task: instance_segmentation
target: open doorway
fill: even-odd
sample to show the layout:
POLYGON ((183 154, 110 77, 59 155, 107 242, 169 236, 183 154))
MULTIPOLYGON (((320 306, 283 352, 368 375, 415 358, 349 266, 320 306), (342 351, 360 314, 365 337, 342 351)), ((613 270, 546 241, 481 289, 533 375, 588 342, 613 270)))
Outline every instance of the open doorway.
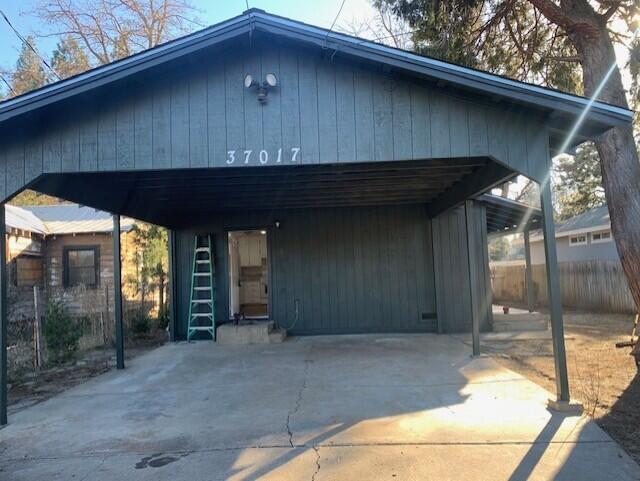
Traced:
POLYGON ((230 319, 268 319, 269 311, 268 301, 269 297, 268 290, 268 263, 267 230, 229 231, 229 253, 230 319))

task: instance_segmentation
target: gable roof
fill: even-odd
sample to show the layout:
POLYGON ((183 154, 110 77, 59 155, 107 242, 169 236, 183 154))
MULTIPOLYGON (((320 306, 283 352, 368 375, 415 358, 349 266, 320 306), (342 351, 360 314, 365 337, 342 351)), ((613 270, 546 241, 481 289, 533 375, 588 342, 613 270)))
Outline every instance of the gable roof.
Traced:
POLYGON ((556 227, 556 237, 560 237, 568 235, 572 233, 583 231, 587 231, 600 228, 610 228, 610 218, 607 204, 601 206, 595 207, 583 213, 566 220, 556 227))
MULTIPOLYGON (((592 208, 585 212, 568 219, 555 225, 555 238, 567 237, 573 235, 589 233, 593 231, 606 230, 611 228, 608 206, 606 204, 592 208)), ((541 230, 531 230, 531 242, 543 241, 543 235, 541 230)))
MULTIPOLYGON (((89 233, 110 233, 113 229, 112 215, 106 212, 75 204, 66 204, 39 206, 26 206, 20 207, 6 204, 6 225, 15 228, 32 232, 43 235, 55 235, 89 233)), ((130 231, 134 223, 133 219, 123 217, 121 223, 121 231, 130 231)))
POLYGON ((46 227, 42 220, 30 211, 10 204, 5 204, 5 223, 7 227, 30 232, 42 235, 46 235, 47 231, 46 227))
POLYGON ((633 112, 624 108, 600 102, 590 103, 589 99, 491 74, 402 50, 267 13, 258 9, 249 9, 241 15, 175 40, 137 54, 0 103, 0 122, 46 106, 149 69, 223 42, 259 31, 334 52, 334 54, 379 64, 420 77, 441 81, 456 87, 517 103, 533 109, 546 111, 549 115, 552 131, 552 142, 557 149, 564 134, 583 111, 589 109, 575 145, 588 137, 604 132, 613 126, 627 124, 633 120, 633 112))

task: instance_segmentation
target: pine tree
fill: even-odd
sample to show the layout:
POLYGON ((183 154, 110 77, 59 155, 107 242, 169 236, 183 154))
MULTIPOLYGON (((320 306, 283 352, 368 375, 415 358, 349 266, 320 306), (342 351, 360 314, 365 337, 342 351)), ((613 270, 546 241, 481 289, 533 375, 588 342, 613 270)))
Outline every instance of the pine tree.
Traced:
POLYGON ((62 79, 76 75, 89 69, 90 67, 88 56, 73 37, 67 36, 58 42, 57 46, 52 55, 52 67, 62 79))
POLYGON ((36 192, 27 188, 9 201, 9 204, 19 206, 44 205, 55 205, 68 202, 61 199, 36 192))
MULTIPOLYGON (((40 58, 31 49, 27 44, 23 44, 16 64, 16 68, 12 76, 12 88, 16 96, 44 86, 47 82, 47 77, 40 58)), ((28 43, 33 46, 35 44, 31 36, 26 39, 28 43)))
POLYGON ((602 205, 606 202, 604 189, 602 185, 602 179, 600 163, 597 151, 593 143, 589 142, 582 145, 577 151, 575 156, 562 156, 558 161, 555 169, 559 180, 555 188, 558 195, 559 213, 559 220, 564 220, 584 212, 594 207, 602 205))

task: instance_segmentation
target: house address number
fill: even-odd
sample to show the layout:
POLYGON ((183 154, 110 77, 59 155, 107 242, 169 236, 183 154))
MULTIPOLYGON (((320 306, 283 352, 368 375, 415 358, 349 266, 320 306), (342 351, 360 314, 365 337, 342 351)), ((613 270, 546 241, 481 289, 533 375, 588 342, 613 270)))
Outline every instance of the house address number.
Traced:
POLYGON ((264 165, 271 163, 277 164, 286 162, 295 163, 299 161, 300 147, 294 147, 290 149, 279 148, 276 152, 271 152, 267 150, 253 151, 255 150, 228 150, 227 155, 226 164, 230 165, 240 163, 244 164, 257 163, 264 165))

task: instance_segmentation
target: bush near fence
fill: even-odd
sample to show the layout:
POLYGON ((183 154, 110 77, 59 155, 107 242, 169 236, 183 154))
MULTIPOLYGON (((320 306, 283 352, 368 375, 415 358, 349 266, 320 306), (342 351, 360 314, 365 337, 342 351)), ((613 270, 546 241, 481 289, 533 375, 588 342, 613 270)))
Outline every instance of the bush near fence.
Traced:
MULTIPOLYGON (((590 261, 562 262, 558 264, 563 306, 571 308, 612 313, 636 313, 636 308, 629 290, 625 275, 619 262, 596 260, 590 261)), ((521 265, 491 265, 491 271, 493 298, 494 303, 526 305, 525 266, 521 265)), ((548 307, 546 270, 544 265, 533 265, 532 272, 535 306, 548 307)))
MULTIPOLYGON (((39 309, 41 320, 41 331, 44 324, 44 310, 48 299, 61 301, 70 316, 77 321, 81 334, 78 349, 83 350, 104 346, 114 346, 115 322, 113 308, 113 290, 111 285, 105 285, 101 288, 91 289, 81 286, 66 288, 50 288, 46 290, 38 286, 39 309)), ((8 290, 8 327, 7 346, 8 366, 10 375, 17 371, 33 369, 36 364, 36 332, 34 288, 30 286, 17 286, 9 285, 8 290)), ((126 338, 133 336, 131 327, 132 321, 140 311, 153 312, 157 309, 157 300, 151 296, 144 304, 138 299, 123 299, 123 321, 126 338)), ((41 346, 43 362, 47 361, 46 343, 43 337, 41 346)))

